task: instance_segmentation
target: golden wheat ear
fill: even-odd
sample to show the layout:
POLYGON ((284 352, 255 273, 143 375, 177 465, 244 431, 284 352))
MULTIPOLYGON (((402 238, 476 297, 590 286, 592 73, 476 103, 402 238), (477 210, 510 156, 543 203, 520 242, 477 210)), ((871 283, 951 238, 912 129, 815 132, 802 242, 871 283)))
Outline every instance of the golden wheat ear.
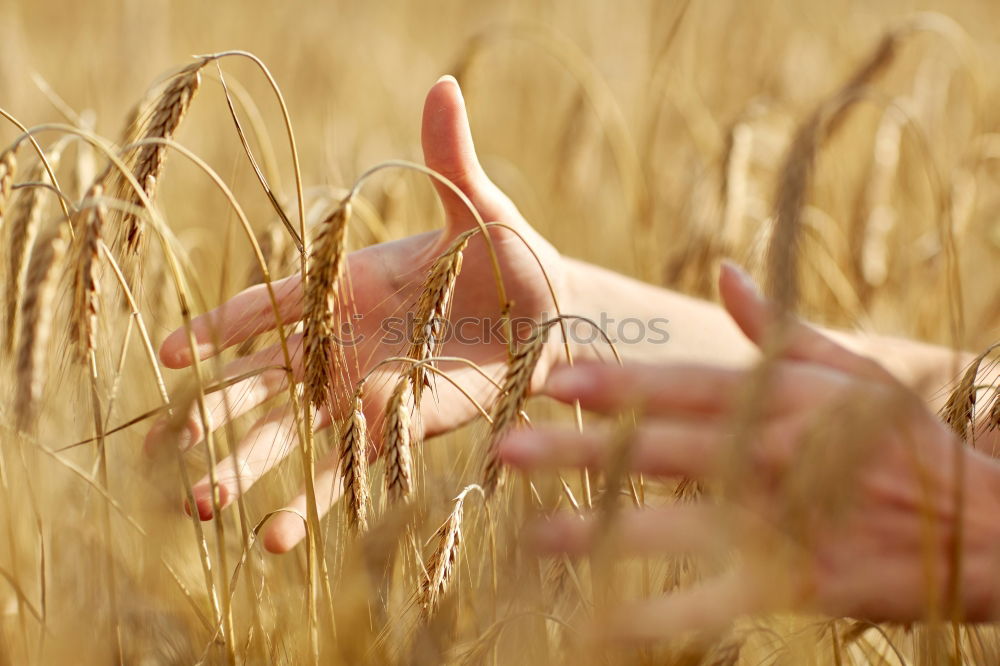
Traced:
POLYGON ((502 482, 503 466, 499 451, 499 440, 517 421, 527 400, 533 374, 542 355, 548 326, 543 324, 536 327, 531 337, 515 353, 508 366, 501 392, 492 411, 492 421, 488 437, 487 449, 483 467, 482 486, 487 497, 491 497, 502 482))
POLYGON ((979 388, 976 383, 981 364, 992 349, 989 349, 974 359, 940 411, 939 416, 963 441, 967 440, 970 434, 970 429, 974 422, 977 399, 979 388))
POLYGON ((346 424, 341 440, 340 461, 347 515, 347 524, 350 530, 356 534, 367 531, 370 500, 368 480, 368 447, 367 422, 363 411, 362 392, 360 386, 355 395, 350 418, 346 424))
POLYGON ((436 547, 426 565, 417 599, 421 617, 425 622, 433 618, 439 607, 440 602, 448 590, 458 565, 462 540, 462 526, 464 514, 464 504, 469 493, 475 491, 482 493, 483 489, 473 484, 466 487, 454 500, 454 506, 448 517, 435 533, 436 547))
POLYGON ((418 362, 413 366, 412 379, 415 404, 420 405, 423 388, 431 386, 432 372, 423 362, 437 355, 443 342, 442 337, 449 313, 457 279, 461 271, 463 260, 463 253, 467 246, 471 237, 478 230, 473 230, 459 235, 448 250, 436 259, 429 270, 418 299, 414 322, 414 336, 407 356, 418 362))
POLYGON ((73 287, 74 293, 70 318, 74 341, 82 357, 96 349, 96 333, 98 317, 100 290, 100 250, 107 213, 103 203, 99 201, 103 194, 103 186, 98 182, 91 186, 85 198, 91 201, 91 207, 83 213, 83 222, 78 244, 78 254, 74 263, 73 287))
MULTIPOLYGON (((148 121, 143 124, 143 113, 137 110, 130 119, 126 134, 128 139, 133 135, 139 138, 140 147, 132 167, 133 175, 150 203, 154 202, 167 157, 168 147, 165 142, 171 140, 188 112, 201 84, 201 70, 207 63, 208 59, 202 59, 177 72, 149 111, 148 121)), ((145 225, 141 217, 132 213, 126 213, 123 218, 122 241, 125 250, 123 266, 134 292, 137 288, 137 281, 144 261, 145 225)), ((126 182, 120 181, 119 197, 135 209, 142 208, 143 203, 138 193, 132 190, 126 182)))
MULTIPOLYGON (((42 185, 51 183, 47 167, 44 162, 40 161, 28 171, 29 186, 24 189, 18 189, 20 193, 11 207, 10 221, 8 233, 7 275, 5 313, 5 344, 9 352, 15 347, 17 340, 19 310, 25 290, 29 286, 27 273, 30 253, 39 233, 48 193, 42 185)), ((57 168, 61 157, 61 148, 57 147, 48 153, 47 158, 52 169, 57 168)))
POLYGON ((351 203, 349 198, 341 202, 329 216, 321 222, 310 254, 306 277, 304 312, 305 397, 316 409, 328 405, 336 365, 339 361, 342 351, 337 342, 337 300, 340 282, 345 269, 347 251, 346 246, 348 225, 351 214, 351 203))
POLYGON ((411 441, 411 412, 414 402, 411 377, 406 374, 401 374, 387 403, 384 421, 383 449, 385 457, 385 483, 387 495, 391 503, 396 504, 408 500, 412 494, 413 480, 411 441))
POLYGON ((19 341, 16 360, 17 383, 15 401, 18 428, 23 432, 27 432, 33 427, 38 402, 41 398, 45 383, 45 367, 55 308, 54 304, 60 264, 66 252, 69 229, 68 224, 60 222, 36 243, 31 255, 27 271, 27 287, 21 304, 19 341))

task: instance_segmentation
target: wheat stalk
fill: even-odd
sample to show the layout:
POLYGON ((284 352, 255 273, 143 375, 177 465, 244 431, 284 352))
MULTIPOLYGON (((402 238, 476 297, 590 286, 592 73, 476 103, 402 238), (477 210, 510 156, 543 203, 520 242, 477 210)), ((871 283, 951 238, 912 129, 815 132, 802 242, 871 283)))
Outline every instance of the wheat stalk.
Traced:
POLYGON ((106 216, 106 210, 103 204, 98 201, 103 195, 103 186, 99 183, 93 183, 85 198, 92 201, 92 205, 85 214, 80 244, 80 253, 74 266, 74 297, 72 305, 71 320, 76 342, 82 355, 96 349, 96 333, 99 304, 99 284, 100 248, 106 216))
POLYGON ((520 346, 508 365, 501 392, 495 404, 491 415, 492 419, 483 471, 482 487, 487 497, 491 497, 502 481, 503 466, 499 454, 499 440, 515 422, 523 409, 527 399, 532 377, 543 352, 548 323, 537 325, 530 338, 520 346))
MULTIPOLYGON (((12 210, 12 216, 9 228, 5 321, 6 345, 8 350, 13 349, 16 343, 15 335, 18 327, 18 312, 22 295, 26 286, 26 271, 30 252, 37 237, 44 207, 46 192, 43 187, 31 186, 23 191, 12 210)), ((39 161, 30 171, 28 178, 31 183, 50 183, 44 162, 39 161)), ((53 169, 57 167, 60 157, 60 149, 55 149, 47 156, 53 169)))
POLYGON ((384 431, 385 477, 386 491, 390 501, 395 503, 407 500, 412 492, 411 418, 409 413, 413 403, 413 395, 411 379, 407 374, 401 374, 387 404, 384 421, 384 431))
POLYGON ((320 224, 310 257, 305 290, 304 344, 305 364, 304 384, 307 400, 318 408, 327 404, 334 364, 339 358, 339 347, 336 343, 337 297, 339 284, 346 262, 346 238, 351 209, 350 199, 346 199, 320 224))
POLYGON ((367 519, 369 502, 368 471, 367 422, 363 412, 362 392, 360 386, 355 395, 351 416, 346 425, 341 440, 340 459, 348 526, 355 533, 365 532, 368 526, 367 519))
MULTIPOLYGON (((168 150, 167 146, 158 140, 171 140, 186 114, 200 86, 201 78, 200 72, 208 60, 202 59, 177 73, 157 100, 151 111, 149 120, 140 136, 144 141, 157 140, 142 145, 132 170, 136 180, 150 202, 154 201, 165 163, 168 150)), ((130 256, 130 271, 133 282, 142 260, 145 231, 143 222, 139 216, 132 213, 126 213, 124 217, 124 245, 130 256)), ((122 183, 123 199, 135 207, 142 207, 143 203, 138 194, 122 183)), ((139 121, 140 115, 136 115, 130 122, 126 134, 140 135, 139 121)))
POLYGON ((15 411, 18 428, 23 431, 28 431, 34 419, 35 409, 44 385, 44 364, 51 331, 58 271, 57 267, 65 253, 67 244, 68 225, 60 222, 54 229, 36 244, 30 258, 27 273, 27 287, 21 307, 19 347, 17 351, 16 368, 17 381, 15 403, 15 411))
POLYGON ((419 405, 423 388, 431 384, 431 372, 423 362, 437 355, 440 347, 452 300, 457 279, 462 267, 464 250, 475 230, 459 235, 448 249, 434 261, 425 280, 417 303, 414 326, 414 336, 407 356, 419 362, 413 366, 412 374, 415 404, 419 405))
POLYGON ((426 622, 436 614, 441 600, 447 592, 458 562, 462 540, 462 525, 464 510, 464 501, 470 491, 483 491, 478 485, 470 484, 454 499, 454 506, 448 517, 435 533, 436 547, 425 567, 424 575, 418 595, 418 603, 422 619, 426 622))

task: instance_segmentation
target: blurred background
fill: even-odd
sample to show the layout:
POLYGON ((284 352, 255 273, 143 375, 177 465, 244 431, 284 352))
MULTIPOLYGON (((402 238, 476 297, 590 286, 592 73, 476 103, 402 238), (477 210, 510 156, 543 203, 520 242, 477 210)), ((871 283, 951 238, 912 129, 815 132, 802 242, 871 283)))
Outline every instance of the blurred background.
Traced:
MULTIPOLYGON (((259 55, 281 87, 291 113, 309 202, 321 207, 368 168, 386 159, 420 160, 419 126, 424 93, 442 73, 456 74, 465 92, 479 153, 489 174, 560 251, 663 285, 711 299, 719 259, 733 256, 763 278, 775 206, 791 141, 818 109, 849 94, 851 101, 819 142, 803 208, 799 309, 806 317, 832 326, 908 336, 979 351, 1000 335, 1000 5, 990 0, 910 1, 784 0, 444 0, 353 2, 0 0, 0 106, 27 125, 69 121, 117 141, 135 104, 193 56, 237 48, 259 55)), ((150 470, 137 454, 145 428, 141 424, 110 439, 113 494, 147 531, 142 537, 119 520, 114 544, 104 543, 91 527, 96 496, 59 465, 28 455, 33 480, 13 481, 12 487, 32 486, 41 519, 9 501, 3 506, 11 550, 0 549, 0 561, 33 591, 47 567, 51 633, 67 640, 51 643, 44 663, 108 663, 108 638, 88 626, 104 597, 89 574, 109 549, 118 560, 132 663, 184 663, 221 658, 195 609, 208 607, 190 523, 178 511, 174 471, 150 470)), ((198 309, 213 307, 247 285, 252 260, 226 203, 204 176, 182 159, 170 159, 157 200, 199 278, 198 309)), ((282 558, 260 558, 251 574, 257 596, 236 618, 247 662, 302 663, 307 641, 301 624, 304 557, 301 552, 282 558)), ((206 160, 232 187, 262 239, 274 228, 274 216, 235 133, 215 64, 176 137, 206 160)), ((226 59, 220 64, 272 184, 286 205, 292 201, 295 184, 279 109, 264 77, 246 60, 226 59)), ((369 220, 352 242, 366 245, 438 227, 443 219, 432 190, 422 177, 392 171, 365 187, 369 220)), ((55 448, 90 436, 87 384, 67 368, 65 339, 53 340, 41 438, 55 448)), ((111 422, 120 423, 157 405, 151 377, 134 342, 111 422)), ((1 663, 26 663, 37 639, 11 592, 0 588, 1 663)), ((251 523, 280 504, 297 485, 296 469, 283 469, 247 497, 251 523)), ((155 275, 145 289, 143 308, 155 345, 180 323, 175 307, 155 289, 155 275)), ((816 663, 839 663, 826 647, 800 639, 801 624, 781 619, 767 629, 816 663)), ((438 453, 441 471, 459 468, 446 459, 482 430, 452 435, 438 453)), ((64 162, 78 174, 94 173, 102 163, 74 147, 64 162)), ((857 663, 891 663, 885 643, 851 657, 857 663)), ((765 663, 774 646, 763 640, 738 663, 765 663)), ((5 414, 1 435, 10 461, 20 445, 5 414)), ((474 622, 450 633, 456 644, 477 636, 474 622)), ((66 455, 91 471, 92 453, 77 450, 66 455)), ((13 141, 19 131, 0 123, 0 146, 13 141)), ((240 554, 235 518, 230 513, 233 563, 240 554)), ((519 664, 515 647, 492 659, 519 664)), ((118 350, 109 345, 102 362, 113 368, 118 350)), ((905 633, 885 633, 887 642, 908 640, 905 633)))

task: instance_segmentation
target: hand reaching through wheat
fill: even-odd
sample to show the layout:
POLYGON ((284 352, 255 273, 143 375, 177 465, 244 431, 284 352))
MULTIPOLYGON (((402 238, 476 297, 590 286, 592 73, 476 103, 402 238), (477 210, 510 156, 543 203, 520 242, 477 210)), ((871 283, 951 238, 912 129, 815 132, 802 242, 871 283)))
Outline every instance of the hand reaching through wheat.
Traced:
MULTIPOLYGON (((485 222, 500 221, 518 233, 496 226, 490 232, 504 280, 512 318, 536 320, 555 309, 539 262, 558 294, 564 281, 563 261, 557 251, 529 226, 512 202, 488 179, 476 156, 461 91, 453 78, 445 76, 430 89, 423 112, 422 139, 426 165, 452 182, 469 199, 485 222)), ((369 247, 349 255, 341 297, 345 311, 355 314, 349 337, 358 343, 343 345, 351 386, 380 360, 406 354, 408 343, 383 327, 390 318, 404 318, 416 305, 429 266, 463 233, 477 226, 467 205, 447 187, 435 182, 445 214, 445 227, 439 230, 369 247)), ((468 358, 493 377, 501 377, 508 350, 504 339, 496 334, 501 311, 490 260, 482 237, 470 238, 450 306, 451 319, 468 323, 461 335, 446 339, 436 355, 468 358)), ((216 471, 222 507, 231 504, 240 488, 245 491, 287 456, 297 442, 291 405, 274 407, 251 427, 231 457, 221 462, 216 471)), ((193 320, 193 329, 201 359, 206 359, 249 338, 274 329, 275 319, 265 287, 260 285, 241 292, 216 309, 193 320)), ((222 377, 237 377, 259 368, 276 367, 207 396, 213 430, 288 390, 281 349, 274 346, 227 364, 222 377)), ((426 394, 422 402, 422 426, 428 436, 458 427, 476 414, 475 408, 450 382, 436 382, 437 400, 426 394)), ((301 520, 285 512, 274 517, 264 536, 265 547, 274 552, 286 552, 304 537, 301 520)), ((304 317, 299 274, 274 283, 284 323, 291 324, 304 317)), ((316 484, 319 506, 326 509, 340 495, 336 453, 318 462, 316 484)), ((496 389, 476 371, 464 365, 441 363, 455 381, 479 401, 486 402, 496 389)), ((184 368, 192 363, 184 329, 179 329, 166 338, 159 352, 169 368, 184 368)), ((369 422, 376 426, 395 382, 367 380, 365 402, 369 422)), ((179 444, 184 450, 200 442, 205 434, 201 419, 193 411, 181 432, 179 444)), ((193 487, 199 515, 205 520, 213 517, 208 475, 193 487)), ((178 444, 167 437, 166 419, 155 425, 147 437, 147 450, 178 444)), ((320 409, 313 427, 320 429, 342 416, 346 401, 338 401, 332 409, 320 409)), ((295 379, 302 379, 302 334, 290 335, 295 379)), ((541 381, 559 349, 553 344, 540 363, 535 384, 541 381)), ((300 493, 287 506, 304 514, 306 497, 300 493)))
MULTIPOLYGON (((751 371, 705 364, 613 366, 589 363, 555 367, 544 390, 548 395, 606 416, 637 408, 642 416, 628 443, 630 470, 652 477, 694 479, 722 486, 724 501, 710 499, 623 512, 612 527, 603 519, 557 518, 536 526, 535 542, 548 553, 584 554, 603 542, 630 554, 730 556, 737 551, 739 564, 723 574, 669 596, 636 604, 606 625, 615 637, 657 639, 685 630, 718 629, 741 614, 792 608, 885 621, 911 621, 932 616, 982 620, 998 617, 997 576, 1000 546, 996 517, 1000 504, 1000 464, 967 446, 914 395, 875 362, 852 353, 808 325, 792 321, 781 352, 763 381, 751 371), (739 418, 750 391, 756 395, 751 421, 739 418)), ((616 454, 608 433, 541 427, 512 432, 501 444, 501 454, 508 464, 532 471, 570 467, 604 468, 616 454)), ((752 341, 763 345, 774 318, 770 306, 742 272, 730 266, 723 269, 720 287, 728 311, 752 341)))

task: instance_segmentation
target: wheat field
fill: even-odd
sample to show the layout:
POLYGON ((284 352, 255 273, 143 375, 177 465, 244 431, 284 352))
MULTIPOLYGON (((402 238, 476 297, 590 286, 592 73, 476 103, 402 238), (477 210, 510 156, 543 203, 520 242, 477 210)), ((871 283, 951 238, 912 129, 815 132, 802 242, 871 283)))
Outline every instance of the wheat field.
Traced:
MULTIPOLYGON (((491 444, 523 416, 574 422, 574 411, 528 395, 543 327, 511 353, 496 392, 467 427, 423 442, 412 434, 412 403, 447 382, 433 362, 440 352, 434 320, 446 315, 472 231, 435 260, 412 307, 419 333, 396 374, 350 385, 338 384, 336 349, 325 344, 345 316, 346 252, 440 228, 443 216, 428 174, 406 165, 421 162, 420 111, 427 89, 444 73, 461 82, 485 170, 558 252, 711 301, 720 260, 732 257, 764 282, 795 281, 797 313, 827 327, 903 336, 979 354, 1000 338, 1000 4, 985 0, 779 2, 752 0, 262 2, 3 0, 0 14, 0 374, 0 664, 546 664, 550 663, 739 664, 1000 664, 1000 633, 992 625, 894 625, 790 613, 743 617, 704 637, 670 636, 653 646, 592 645, 593 616, 612 601, 686 589, 712 564, 681 557, 605 561, 538 558, 522 547, 519 528, 533 515, 566 508, 590 490, 576 474, 539 480, 504 472, 491 444), (253 284, 305 270, 304 383, 281 394, 304 425, 332 398, 350 405, 331 429, 300 429, 301 446, 217 519, 202 522, 183 511, 192 484, 227 455, 267 405, 256 408, 189 451, 143 454, 144 437, 158 418, 169 437, 180 438, 184 416, 220 388, 216 359, 189 370, 167 370, 154 353, 168 333, 253 284), (315 495, 309 471, 330 450, 339 452, 345 497, 331 508, 309 502, 306 541, 284 556, 267 553, 258 534, 301 485, 315 495), (774 222, 791 196, 802 232, 795 247, 782 247, 774 222), (388 396, 385 424, 367 423, 363 406, 376 386, 388 396), (775 275, 774 255, 794 253, 794 275, 775 275), (366 455, 374 431, 386 433, 379 459, 366 455)), ((656 503, 682 502, 702 488, 607 475, 594 493, 656 503)), ((942 399, 971 390, 960 382, 927 388, 942 399)), ((261 347, 251 340, 222 355, 227 362, 261 347)), ((1000 391, 976 408, 1000 412, 1000 391)))

